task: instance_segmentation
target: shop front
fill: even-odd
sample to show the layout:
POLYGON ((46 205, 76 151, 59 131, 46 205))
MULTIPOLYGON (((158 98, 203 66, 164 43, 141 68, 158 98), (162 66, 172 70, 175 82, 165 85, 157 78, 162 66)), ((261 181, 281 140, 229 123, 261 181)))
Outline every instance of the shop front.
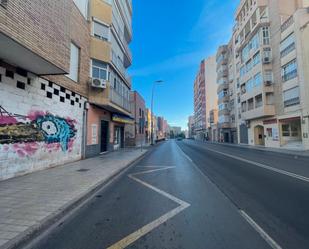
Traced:
POLYGON ((125 125, 133 125, 135 120, 128 116, 120 114, 112 114, 113 128, 113 148, 114 150, 118 150, 125 147, 125 125))
POLYGON ((280 128, 281 146, 284 147, 294 149, 301 148, 302 146, 302 136, 301 121, 301 117, 292 117, 288 118, 282 119, 279 120, 280 128))

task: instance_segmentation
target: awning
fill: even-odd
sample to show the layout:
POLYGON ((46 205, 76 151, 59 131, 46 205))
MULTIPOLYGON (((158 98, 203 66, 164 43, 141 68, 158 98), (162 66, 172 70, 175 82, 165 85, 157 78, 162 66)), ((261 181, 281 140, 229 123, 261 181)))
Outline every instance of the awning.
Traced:
POLYGON ((129 124, 134 124, 134 119, 128 116, 123 115, 119 114, 112 114, 112 121, 120 123, 129 124))
POLYGON ((292 117, 283 119, 279 119, 280 122, 287 122, 296 121, 300 121, 300 117, 299 116, 297 117, 292 117))
POLYGON ((45 59, 11 38, 0 32, 0 59, 11 65, 18 67, 38 75, 49 75, 66 74, 67 72, 45 59))

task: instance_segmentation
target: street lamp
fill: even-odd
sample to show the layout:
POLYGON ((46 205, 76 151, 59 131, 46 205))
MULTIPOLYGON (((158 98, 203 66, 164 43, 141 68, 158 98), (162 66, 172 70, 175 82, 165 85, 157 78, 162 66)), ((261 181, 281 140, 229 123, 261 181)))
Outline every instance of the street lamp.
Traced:
POLYGON ((154 134, 153 119, 153 103, 154 95, 155 85, 161 83, 165 82, 162 80, 158 80, 153 82, 152 92, 151 107, 151 145, 154 145, 154 134))

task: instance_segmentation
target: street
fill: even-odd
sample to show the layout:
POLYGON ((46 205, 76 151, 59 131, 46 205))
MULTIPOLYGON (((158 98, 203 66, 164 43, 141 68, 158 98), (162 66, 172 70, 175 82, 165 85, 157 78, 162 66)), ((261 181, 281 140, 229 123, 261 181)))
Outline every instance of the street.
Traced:
POLYGON ((123 248, 151 248, 166 249, 178 248, 199 249, 204 248, 217 249, 221 248, 238 249, 279 248, 296 249, 309 248, 309 169, 309 158, 243 148, 216 144, 207 144, 191 140, 169 140, 158 145, 148 154, 112 183, 102 189, 84 205, 57 226, 30 243, 26 248, 37 249, 82 249, 123 248))

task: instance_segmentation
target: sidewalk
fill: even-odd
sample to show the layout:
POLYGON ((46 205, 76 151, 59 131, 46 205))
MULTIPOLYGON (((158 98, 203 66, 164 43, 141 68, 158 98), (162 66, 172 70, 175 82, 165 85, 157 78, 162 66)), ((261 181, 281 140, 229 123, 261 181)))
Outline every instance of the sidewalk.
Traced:
POLYGON ((107 154, 97 157, 37 172, 0 182, 0 248, 10 248, 16 243, 21 241, 30 234, 38 230, 71 207, 89 193, 118 173, 146 153, 147 150, 133 149, 127 149, 120 151, 107 154))
POLYGON ((205 143, 222 145, 225 146, 231 146, 250 149, 256 150, 273 152, 291 155, 298 156, 302 156, 309 157, 309 151, 307 150, 300 150, 294 149, 296 150, 281 148, 272 148, 260 146, 256 146, 245 144, 234 144, 228 143, 210 142, 205 142, 205 143))

